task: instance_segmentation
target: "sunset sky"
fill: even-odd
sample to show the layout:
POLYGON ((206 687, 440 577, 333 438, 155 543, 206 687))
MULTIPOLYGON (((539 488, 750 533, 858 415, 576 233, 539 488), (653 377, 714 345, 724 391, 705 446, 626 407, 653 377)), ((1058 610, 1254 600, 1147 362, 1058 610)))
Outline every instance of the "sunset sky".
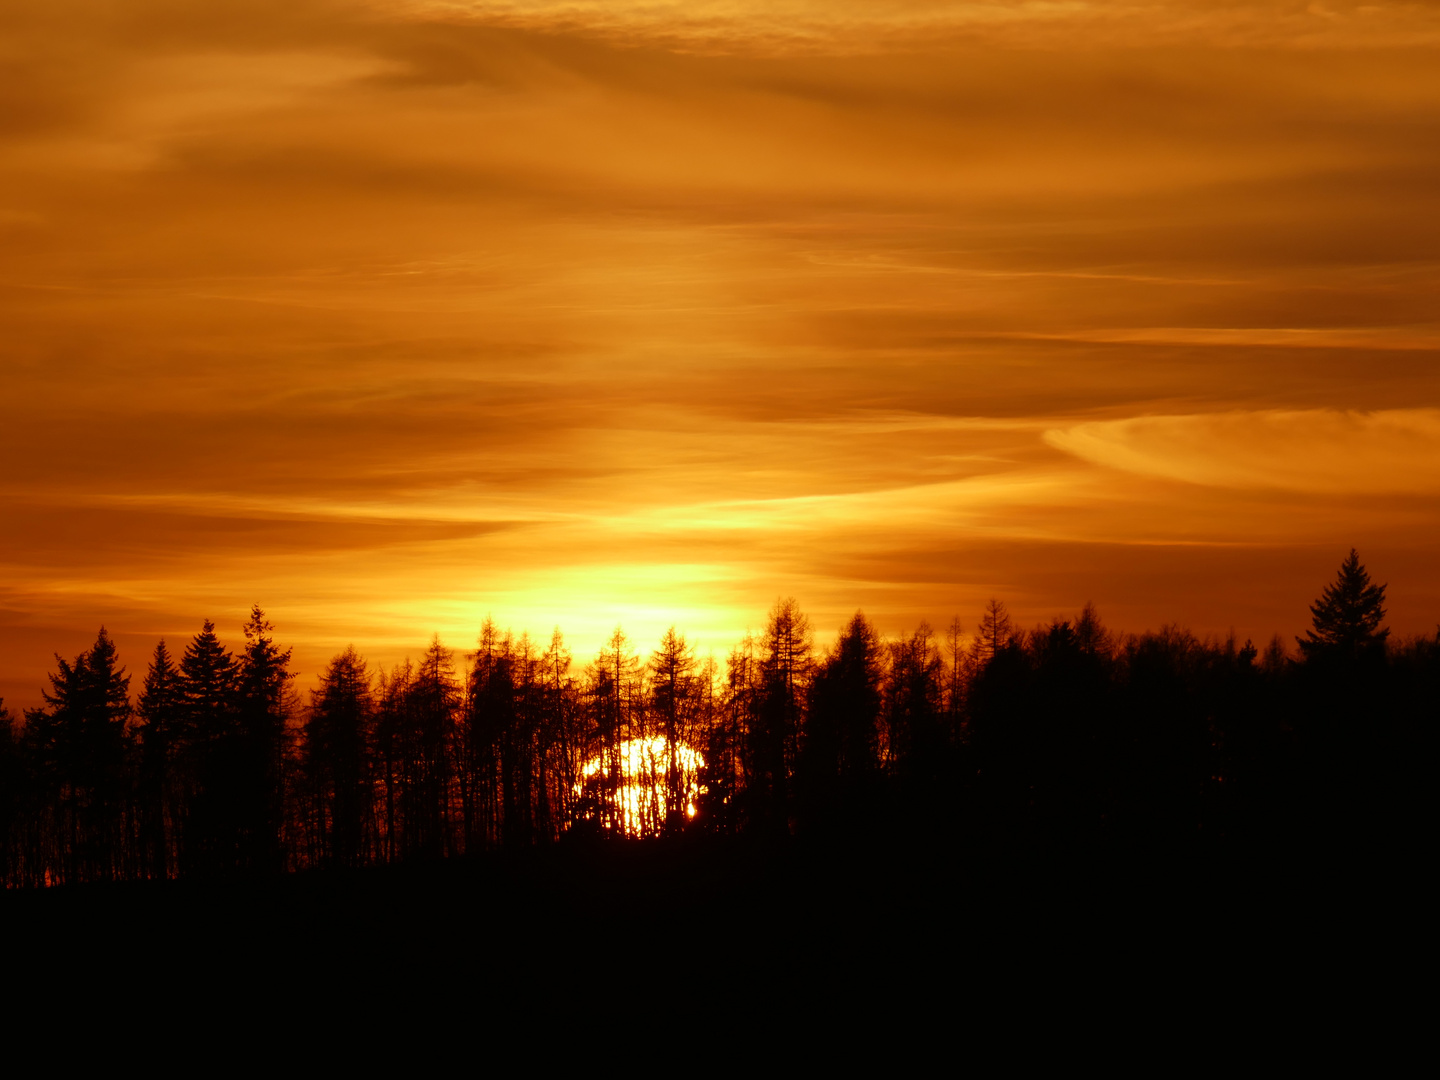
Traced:
POLYGON ((349 643, 386 668, 438 635, 463 652, 486 617, 546 639, 558 623, 583 663, 618 622, 646 654, 670 623, 718 658, 784 594, 810 614, 822 645, 858 606, 891 636, 958 614, 969 631, 993 594, 1026 626, 1093 601, 1111 627, 1136 631, 1176 621, 1200 633, 1295 634, 1351 545, 1388 592, 1395 633, 1434 632, 1440 598, 1440 4, 655 2, 313 2, 309 0, 16 0, 0 8, 0 693, 10 706, 38 704, 45 671, 108 627, 137 677, 161 635, 178 650, 208 616, 232 647, 252 602, 264 606, 308 687, 323 661, 349 643))

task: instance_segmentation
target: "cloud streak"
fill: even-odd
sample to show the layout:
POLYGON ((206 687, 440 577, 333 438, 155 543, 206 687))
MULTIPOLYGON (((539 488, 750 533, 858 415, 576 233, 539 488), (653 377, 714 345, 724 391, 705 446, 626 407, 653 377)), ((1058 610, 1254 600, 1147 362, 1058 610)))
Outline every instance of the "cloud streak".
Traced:
POLYGON ((1423 5, 1396 3, 1332 3, 1325 6, 1283 2, 1214 3, 1172 2, 1168 4, 1067 2, 1048 0, 905 0, 880 6, 848 0, 774 0, 765 4, 743 0, 632 0, 618 3, 595 0, 403 0, 372 3, 379 12, 405 11, 439 19, 456 18, 529 29, 594 33, 621 40, 639 40, 688 49, 791 53, 813 51, 859 53, 933 46, 937 37, 1008 44, 1059 46, 1078 35, 1093 44, 1133 46, 1178 40, 1230 46, 1284 43, 1293 45, 1413 43, 1437 38, 1440 21, 1423 5))
POLYGON ((1342 495, 1440 494, 1440 409, 1383 410, 1364 412, 1328 410, 1275 410, 1192 415, 1150 416, 1086 423, 1046 431, 1045 443, 1090 462, 1131 473, 1212 486, 1342 495))

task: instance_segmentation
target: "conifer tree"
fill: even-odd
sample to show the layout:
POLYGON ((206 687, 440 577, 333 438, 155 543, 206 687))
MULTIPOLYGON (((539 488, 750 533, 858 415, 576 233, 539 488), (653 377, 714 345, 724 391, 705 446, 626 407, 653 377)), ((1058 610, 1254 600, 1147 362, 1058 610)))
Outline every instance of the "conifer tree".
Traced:
POLYGON ((1114 647, 1114 640, 1109 631, 1105 628, 1093 603, 1087 602, 1076 620, 1074 630, 1077 646, 1087 655, 1108 658, 1114 647))
POLYGON ((841 630, 833 650, 818 667, 811 685, 810 704, 797 778, 808 816, 826 818, 839 809, 851 809, 865 798, 878 768, 879 724, 883 670, 883 650, 878 633, 861 612, 857 612, 841 630))
POLYGON ((913 635, 890 646, 890 663, 884 698, 884 758, 888 767, 895 770, 913 770, 916 764, 940 753, 942 734, 938 720, 942 705, 942 660, 932 641, 933 629, 923 621, 913 635))
POLYGON ((639 658, 634 652, 622 627, 618 626, 589 669, 589 688, 595 732, 603 766, 593 782, 601 788, 601 824, 609 830, 621 832, 634 827, 626 808, 625 744, 640 735, 642 670, 639 658))
POLYGON ((13 717, 0 697, 0 888, 22 883, 21 838, 20 834, 25 790, 22 745, 13 717))
POLYGON ((281 869, 283 858, 281 836, 284 825, 284 804, 289 736, 287 724, 292 708, 289 685, 294 676, 288 669, 292 650, 280 648, 273 639, 273 628, 257 604, 243 628, 245 643, 238 674, 238 743, 236 749, 242 805, 239 836, 241 865, 245 868, 269 872, 281 869))
POLYGON ((430 858, 452 854, 450 802, 455 729, 461 703, 461 692, 455 678, 453 653, 442 644, 436 635, 417 665, 407 689, 405 713, 408 723, 405 753, 403 799, 408 853, 430 858))
POLYGON ((181 675, 162 639, 157 645, 138 700, 140 751, 139 801, 141 842, 144 850, 146 872, 157 878, 169 877, 174 865, 173 848, 181 812, 180 791, 174 772, 177 744, 183 735, 185 701, 181 675))
POLYGON ((794 597, 778 600, 770 613, 762 646, 764 654, 761 664, 762 694, 751 728, 747 770, 753 812, 779 832, 787 830, 790 777, 798 756, 799 740, 804 724, 803 711, 813 670, 813 636, 808 618, 800 610, 794 597))
POLYGON ((193 872, 216 873, 236 865, 236 805, 240 801, 238 763, 238 689, 239 665, 218 639, 213 621, 206 619, 201 630, 186 647, 180 662, 180 687, 183 700, 181 730, 175 749, 177 774, 186 789, 186 806, 180 840, 182 865, 193 872))
POLYGON ((680 760, 680 742, 695 696, 694 675, 695 661, 693 648, 671 626, 651 656, 650 667, 653 677, 651 694, 653 710, 661 726, 664 743, 665 794, 664 827, 667 832, 674 831, 684 825, 688 785, 680 760))
POLYGON ((1389 630, 1381 626, 1386 612, 1384 605, 1386 585, 1373 585, 1367 572, 1359 560, 1357 551, 1353 547, 1339 569, 1336 581, 1325 589, 1321 596, 1311 607, 1313 625, 1304 637, 1296 639, 1306 661, 1327 658, 1353 661, 1367 654, 1383 653, 1389 630))
POLYGON ((553 629, 550 644, 541 661, 548 724, 552 732, 547 744, 554 763, 550 773, 554 789, 552 800, 555 817, 551 829, 563 829, 574 821, 579 786, 584 765, 585 741, 585 713, 577 697, 575 680, 569 676, 573 657, 558 626, 553 629))
POLYGON ((988 602, 982 619, 976 645, 981 660, 993 659, 1010 641, 1012 636, 1012 623, 1004 603, 992 597, 988 602))
POLYGON ((304 729, 302 755, 309 792, 316 802, 313 825, 318 835, 319 858, 346 866, 357 866, 363 861, 370 833, 373 792, 370 764, 374 703, 366 663, 351 646, 331 660, 320 678, 320 686, 313 692, 309 717, 304 729))
POLYGON ((374 765, 383 793, 381 852, 384 862, 393 862, 407 853, 409 831, 406 826, 412 739, 412 725, 410 717, 411 687, 414 681, 414 669, 408 659, 387 673, 381 670, 377 682, 377 709, 374 765))
POLYGON ((946 631, 946 651, 949 657, 949 668, 946 679, 945 698, 947 720, 952 738, 960 738, 966 670, 962 623, 958 615, 953 617, 946 631))
POLYGON ((125 792, 126 722, 132 712, 128 698, 129 678, 119 665, 115 645, 102 626, 94 646, 70 664, 57 655, 57 672, 49 676, 51 690, 42 692, 48 708, 30 713, 30 730, 51 772, 56 869, 66 881, 105 880, 114 876, 121 847, 125 792))
POLYGON ((234 657, 224 649, 215 632, 214 623, 207 619, 199 632, 187 646, 180 662, 181 688, 184 701, 184 718, 185 738, 191 745, 204 746, 221 737, 233 725, 238 677, 238 665, 234 657))

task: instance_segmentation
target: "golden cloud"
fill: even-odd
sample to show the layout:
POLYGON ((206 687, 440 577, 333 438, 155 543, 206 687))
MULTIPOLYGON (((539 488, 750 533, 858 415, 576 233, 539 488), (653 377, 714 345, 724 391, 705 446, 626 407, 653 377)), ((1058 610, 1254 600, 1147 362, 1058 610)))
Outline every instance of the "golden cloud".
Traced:
POLYGON ((1427 494, 1440 492, 1440 408, 1361 411, 1324 409, 1240 411, 1211 414, 1145 416, 1087 423, 1046 431, 1047 444, 1091 462, 1130 473, 1217 487, 1275 489, 1323 494, 1427 494))
POLYGON ((933 45, 938 37, 1062 46, 1079 33, 1092 43, 1119 45, 1178 41, 1228 45, 1413 43, 1440 30, 1435 10, 1418 4, 1339 2, 1323 5, 1280 2, 1171 2, 1166 4, 1036 0, 901 0, 881 5, 850 0, 629 0, 399 0, 371 0, 371 9, 543 30, 578 31, 664 44, 691 50, 783 52, 816 51, 861 53, 933 45))

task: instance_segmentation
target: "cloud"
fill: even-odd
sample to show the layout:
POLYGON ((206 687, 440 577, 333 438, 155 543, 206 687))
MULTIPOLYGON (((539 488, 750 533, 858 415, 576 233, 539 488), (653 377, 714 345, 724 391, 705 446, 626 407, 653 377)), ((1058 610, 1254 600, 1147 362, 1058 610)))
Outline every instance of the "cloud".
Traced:
POLYGON ((1440 494, 1440 409, 1422 408, 1364 412, 1327 409, 1240 411, 1226 413, 1135 417, 1130 419, 1089 422, 1045 432, 1047 444, 1096 464, 1135 474, 1217 487, 1284 490, 1320 494, 1440 494))
POLYGON ((1062 46, 1079 34, 1094 43, 1126 45, 1172 41, 1233 45, 1285 43, 1303 45, 1402 42, 1410 45, 1438 30, 1435 10, 1416 4, 1334 2, 1324 5, 1278 2, 1171 2, 1167 4, 1038 0, 902 0, 881 5, 853 0, 684 0, 629 0, 372 0, 372 9, 546 30, 580 31, 695 50, 786 52, 872 52, 932 44, 939 37, 1062 46))

